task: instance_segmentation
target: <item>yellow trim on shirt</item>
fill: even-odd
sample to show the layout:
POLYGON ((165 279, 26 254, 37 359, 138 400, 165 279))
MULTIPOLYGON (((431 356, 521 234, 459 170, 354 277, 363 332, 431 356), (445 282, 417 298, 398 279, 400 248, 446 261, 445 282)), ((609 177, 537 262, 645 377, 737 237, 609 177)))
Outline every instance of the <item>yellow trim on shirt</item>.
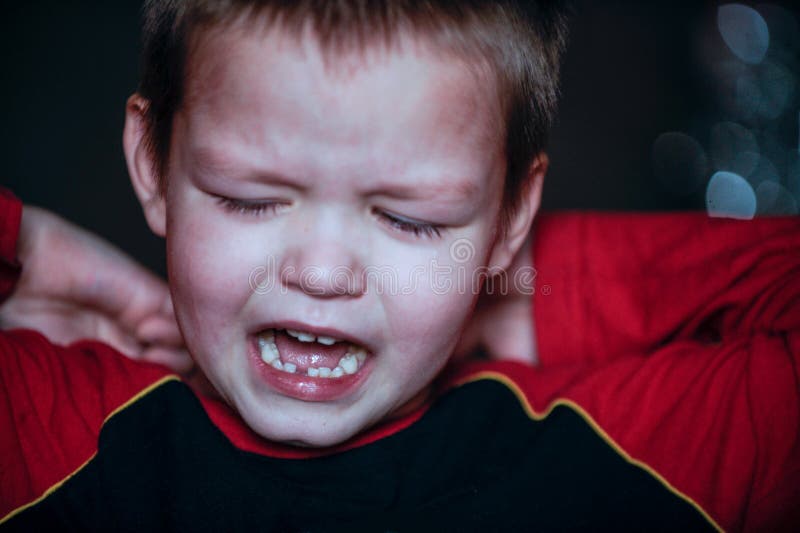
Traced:
MULTIPOLYGON (((483 371, 472 375, 458 382, 457 386, 483 380, 492 380, 503 384, 514 394, 528 417, 534 420, 539 421, 546 419, 557 406, 565 406, 571 409, 581 416, 596 433, 619 455, 629 463, 645 471, 659 482, 669 491, 692 506, 719 532, 724 531, 717 523, 698 503, 675 487, 653 468, 644 462, 631 457, 580 405, 571 400, 564 398, 558 398, 550 403, 546 409, 540 413, 533 409, 526 395, 518 385, 507 375, 491 371, 483 371)), ((86 461, 75 470, 64 478, 50 487, 38 498, 13 510, 0 520, 0 526, 18 514, 42 501, 58 489, 71 478, 75 476, 93 460, 97 454, 96 450, 86 461)), ((104 420, 101 428, 114 416, 165 383, 171 381, 180 381, 180 377, 173 375, 164 377, 145 388, 109 414, 104 420)))
MULTIPOLYGON (((0 526, 18 514, 39 503, 49 496, 57 490, 70 479, 76 475, 90 463, 97 456, 97 451, 94 451, 88 459, 71 473, 45 490, 43 494, 34 500, 19 507, 11 511, 5 516, 0 519, 0 526)), ((175 375, 167 375, 143 389, 107 415, 100 427, 101 430, 110 419, 155 389, 167 382, 172 381, 180 381, 179 377, 175 375)))
POLYGON ((548 417, 557 406, 564 406, 570 408, 583 418, 596 433, 619 455, 629 463, 644 470, 663 485, 667 490, 688 503, 695 509, 719 532, 725 531, 717 523, 698 503, 675 487, 653 468, 644 462, 630 456, 580 405, 571 400, 564 398, 558 398, 552 401, 541 414, 535 411, 528 400, 527 396, 517 384, 507 375, 492 371, 480 371, 457 382, 456 387, 481 380, 493 380, 501 383, 510 389, 520 403, 528 417, 537 421, 541 421, 548 417))

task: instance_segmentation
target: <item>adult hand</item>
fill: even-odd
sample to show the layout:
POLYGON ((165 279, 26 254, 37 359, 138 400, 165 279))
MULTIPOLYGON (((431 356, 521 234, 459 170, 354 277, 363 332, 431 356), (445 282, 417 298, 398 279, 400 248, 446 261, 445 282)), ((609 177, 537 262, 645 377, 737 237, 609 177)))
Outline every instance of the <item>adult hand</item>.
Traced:
POLYGON ((17 253, 23 268, 14 292, 0 307, 0 325, 1 329, 26 328, 38 330, 55 343, 64 344, 87 338, 103 341, 130 357, 160 363, 186 375, 193 366, 176 323, 167 284, 116 248, 100 238, 43 209, 25 205, 23 209, 17 253))

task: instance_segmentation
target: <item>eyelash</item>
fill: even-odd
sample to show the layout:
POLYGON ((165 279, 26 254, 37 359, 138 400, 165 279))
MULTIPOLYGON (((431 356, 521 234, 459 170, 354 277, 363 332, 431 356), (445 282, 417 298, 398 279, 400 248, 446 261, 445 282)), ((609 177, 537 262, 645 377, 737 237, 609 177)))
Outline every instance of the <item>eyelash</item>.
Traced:
MULTIPOLYGON (((441 237, 441 226, 429 223, 410 221, 390 214, 386 212, 375 209, 372 211, 391 227, 400 231, 412 234, 416 237, 425 238, 441 237)), ((217 201, 221 205, 228 211, 244 215, 257 216, 266 213, 275 213, 283 204, 276 202, 252 202, 223 197, 218 197, 217 201)))
POLYGON ((411 233, 417 237, 432 238, 437 237, 441 237, 441 226, 429 223, 412 221, 400 218, 383 211, 373 210, 377 216, 381 218, 392 227, 396 229, 407 233, 411 233))
POLYGON ((266 213, 275 213, 283 204, 276 202, 252 202, 223 197, 218 197, 217 201, 221 205, 228 211, 240 214, 256 216, 266 213))

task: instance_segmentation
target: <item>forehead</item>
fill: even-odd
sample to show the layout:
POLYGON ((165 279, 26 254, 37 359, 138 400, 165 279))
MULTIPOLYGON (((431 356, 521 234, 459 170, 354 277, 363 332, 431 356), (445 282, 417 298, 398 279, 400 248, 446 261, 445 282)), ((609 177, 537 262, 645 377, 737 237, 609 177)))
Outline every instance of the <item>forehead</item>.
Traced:
POLYGON ((376 167, 388 175, 440 173, 443 166, 459 176, 487 172, 504 146, 503 123, 496 85, 487 69, 443 52, 439 53, 407 36, 391 46, 376 45, 357 50, 326 53, 312 36, 293 36, 278 29, 266 30, 232 28, 205 32, 196 42, 188 59, 184 105, 179 113, 183 120, 190 147, 203 155, 204 161, 235 165, 246 159, 266 159, 273 167, 278 161, 288 173, 310 175, 335 168, 348 175, 366 170, 374 177, 376 167))

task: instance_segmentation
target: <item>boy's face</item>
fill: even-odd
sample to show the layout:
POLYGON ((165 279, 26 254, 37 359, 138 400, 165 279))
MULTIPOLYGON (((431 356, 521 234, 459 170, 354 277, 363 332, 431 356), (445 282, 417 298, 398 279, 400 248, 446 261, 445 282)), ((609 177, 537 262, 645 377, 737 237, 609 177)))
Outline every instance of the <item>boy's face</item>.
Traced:
POLYGON ((166 233, 170 282, 175 310, 189 350, 214 386, 256 432, 273 440, 321 446, 339 443, 370 425, 415 405, 447 360, 474 305, 473 274, 482 265, 503 263, 495 236, 505 168, 504 139, 499 126, 500 111, 493 85, 455 59, 437 56, 405 41, 403 51, 374 50, 325 62, 313 39, 300 42, 275 32, 231 32, 201 41, 189 64, 185 103, 174 119, 164 221, 157 220, 159 209, 146 209, 151 226, 166 233), (350 342, 303 342, 286 333, 286 329, 306 331, 350 342), (269 339, 273 339, 283 370, 265 362, 275 357, 269 339), (240 202, 225 205, 223 197, 240 202))

